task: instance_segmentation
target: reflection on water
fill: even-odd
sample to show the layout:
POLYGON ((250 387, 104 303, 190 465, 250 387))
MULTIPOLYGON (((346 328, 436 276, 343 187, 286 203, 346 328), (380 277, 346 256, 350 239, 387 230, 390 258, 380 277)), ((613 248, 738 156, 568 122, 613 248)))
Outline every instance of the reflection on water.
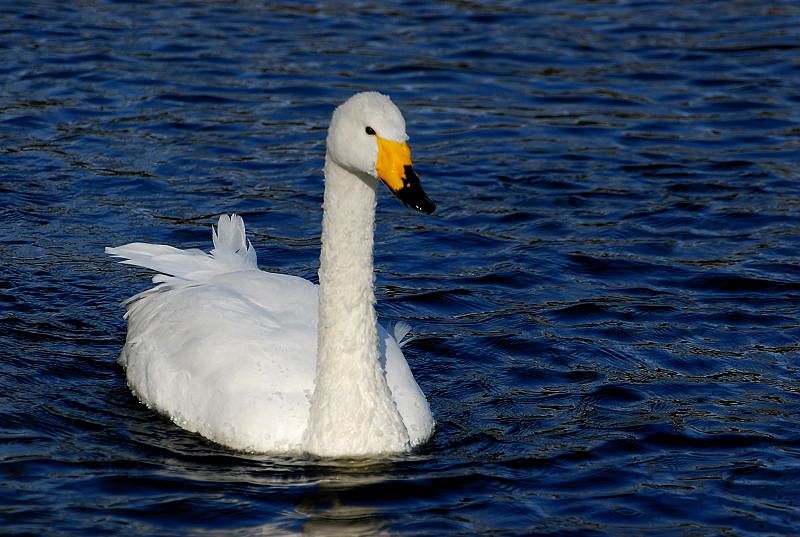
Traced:
MULTIPOLYGON (((307 517, 302 526, 302 534, 314 536, 341 535, 391 535, 386 526, 385 514, 376 507, 365 505, 358 500, 365 490, 372 491, 384 491, 379 494, 385 498, 392 498, 392 483, 389 477, 394 463, 389 460, 362 460, 316 461, 319 466, 310 471, 309 477, 316 485, 312 493, 302 498, 295 506, 296 512, 307 517), (319 471, 318 477, 313 476, 319 471)), ((298 461, 308 472, 310 469, 307 461, 298 461)))
POLYGON ((563 2, 548 4, 508 1, 477 5, 462 2, 298 5, 83 3, 7 5, 1 13, 0 176, 0 478, 4 535, 364 534, 469 535, 789 535, 800 523, 797 505, 799 392, 800 200, 797 190, 800 8, 792 2, 631 3, 563 2), (379 314, 387 324, 405 318, 417 334, 405 354, 436 415, 437 431, 430 443, 406 458, 356 465, 232 453, 177 428, 133 398, 115 361, 126 334, 119 302, 148 286, 147 275, 118 266, 102 255, 103 247, 137 240, 208 249, 208 228, 222 211, 243 214, 263 268, 317 278, 324 132, 334 106, 362 88, 389 92, 404 111, 418 169, 440 210, 427 219, 412 214, 381 192, 375 246, 379 314))
MULTIPOLYGON (((365 506, 343 504, 340 493, 346 491, 354 485, 368 483, 361 479, 359 483, 350 482, 348 476, 341 480, 335 479, 320 482, 317 490, 307 497, 302 499, 296 506, 296 512, 307 517, 302 526, 302 534, 312 536, 345 535, 390 535, 390 532, 384 530, 385 523, 377 508, 365 506)), ((376 484, 382 481, 379 477, 373 476, 368 479, 369 484, 376 484)))

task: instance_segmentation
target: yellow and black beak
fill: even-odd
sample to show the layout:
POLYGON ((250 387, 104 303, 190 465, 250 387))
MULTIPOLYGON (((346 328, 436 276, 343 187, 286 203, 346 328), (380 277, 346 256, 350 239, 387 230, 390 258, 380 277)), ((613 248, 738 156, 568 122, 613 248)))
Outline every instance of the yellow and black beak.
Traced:
POLYGON ((389 188, 404 205, 429 215, 435 210, 436 206, 434 202, 430 200, 421 187, 419 178, 414 171, 412 165, 410 148, 406 142, 397 142, 385 139, 375 135, 378 145, 378 154, 376 166, 377 175, 389 188))

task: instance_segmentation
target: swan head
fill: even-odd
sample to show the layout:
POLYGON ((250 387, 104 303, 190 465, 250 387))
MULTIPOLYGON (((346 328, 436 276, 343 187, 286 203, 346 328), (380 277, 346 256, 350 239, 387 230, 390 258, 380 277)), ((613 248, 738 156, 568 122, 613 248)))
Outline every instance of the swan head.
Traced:
POLYGON ((361 177, 367 176, 382 181, 403 204, 426 214, 434 212, 435 204, 425 193, 413 168, 404 119, 400 111, 389 97, 376 92, 363 92, 352 96, 335 110, 328 130, 327 143, 327 157, 343 168, 361 177))

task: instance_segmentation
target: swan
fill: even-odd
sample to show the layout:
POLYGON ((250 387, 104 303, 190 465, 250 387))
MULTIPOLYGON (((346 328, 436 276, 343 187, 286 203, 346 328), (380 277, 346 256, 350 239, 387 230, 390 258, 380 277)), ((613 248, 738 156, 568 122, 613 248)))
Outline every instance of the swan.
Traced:
POLYGON ((427 400, 415 380, 399 346, 409 327, 402 322, 391 334, 377 323, 374 292, 373 251, 377 186, 380 180, 407 206, 429 215, 436 207, 423 190, 413 168, 404 118, 389 97, 376 92, 357 93, 335 109, 329 126, 324 167, 324 188, 319 285, 295 276, 258 270, 256 253, 246 236, 243 219, 236 215, 222 215, 212 230, 213 249, 208 253, 194 249, 184 250, 165 245, 133 243, 105 250, 123 263, 153 269, 156 286, 126 300, 127 337, 119 357, 131 391, 146 405, 168 416, 178 426, 232 449, 251 452, 342 457, 375 456, 405 452, 429 439, 435 426, 427 400))

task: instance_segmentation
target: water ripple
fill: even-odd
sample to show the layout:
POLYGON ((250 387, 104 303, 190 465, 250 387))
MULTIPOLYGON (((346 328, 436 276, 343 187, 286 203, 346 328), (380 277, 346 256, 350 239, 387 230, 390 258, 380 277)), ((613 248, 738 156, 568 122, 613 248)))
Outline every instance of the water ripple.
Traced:
POLYGON ((800 199, 797 192, 800 10, 792 3, 527 3, 511 0, 482 5, 459 2, 361 3, 356 11, 330 3, 257 6, 203 2, 155 5, 128 3, 8 5, 1 15, 0 67, 5 83, 0 102, 0 260, 0 472, 6 492, 0 505, 4 534, 142 534, 677 535, 789 535, 798 528, 799 409, 800 199), (119 302, 148 285, 144 274, 114 265, 102 256, 102 247, 137 240, 207 248, 209 225, 221 211, 243 214, 264 268, 316 279, 325 127, 335 103, 364 88, 389 92, 405 111, 416 166, 440 209, 428 219, 411 215, 385 192, 380 195, 376 239, 378 307, 383 321, 408 320, 415 331, 407 356, 438 421, 434 439, 413 454, 384 461, 336 462, 232 453, 172 425, 140 404, 130 393, 115 359, 126 335, 119 302))

